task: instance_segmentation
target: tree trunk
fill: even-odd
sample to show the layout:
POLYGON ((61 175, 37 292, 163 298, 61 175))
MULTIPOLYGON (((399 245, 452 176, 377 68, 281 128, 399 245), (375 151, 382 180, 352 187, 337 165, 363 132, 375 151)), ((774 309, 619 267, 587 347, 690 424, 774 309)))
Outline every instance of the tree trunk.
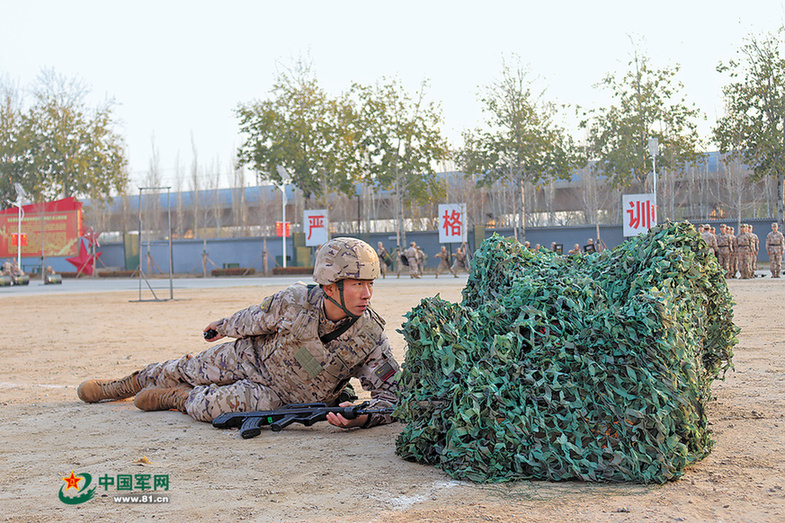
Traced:
POLYGON ((783 200, 784 196, 783 191, 785 190, 785 186, 784 173, 780 172, 777 176, 777 221, 781 223, 785 223, 784 206, 783 200))
POLYGON ((526 241, 525 210, 525 181, 522 177, 520 180, 520 188, 521 204, 520 215, 521 237, 520 242, 523 243, 526 241))

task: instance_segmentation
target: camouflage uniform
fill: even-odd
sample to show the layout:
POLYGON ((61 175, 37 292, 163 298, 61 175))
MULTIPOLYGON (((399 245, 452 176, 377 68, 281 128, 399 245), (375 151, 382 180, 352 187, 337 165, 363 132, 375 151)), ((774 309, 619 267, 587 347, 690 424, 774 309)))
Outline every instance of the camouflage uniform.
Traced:
POLYGON ((770 269, 772 278, 779 278, 781 273, 781 265, 783 253, 785 252, 785 237, 782 233, 778 231, 778 226, 775 222, 772 226, 772 231, 768 233, 766 240, 766 248, 770 263, 770 269))
POLYGON ((404 251, 408 264, 410 278, 419 278, 418 264, 417 257, 417 251, 415 247, 414 242, 410 247, 404 251))
POLYGON ((441 251, 434 256, 439 259, 439 264, 436 270, 436 279, 439 275, 443 270, 449 270, 457 279, 457 273, 451 268, 449 264, 450 254, 445 250, 447 249, 443 247, 441 251))
POLYGON ((731 245, 730 247, 730 238, 727 233, 727 229, 725 225, 720 226, 720 234, 716 236, 717 249, 718 253, 718 260, 725 273, 726 278, 730 277, 730 273, 729 271, 730 267, 729 262, 731 245))
POLYGON ((760 248, 760 241, 758 235, 754 233, 752 225, 748 225, 748 231, 751 237, 752 242, 751 259, 751 268, 753 272, 757 270, 757 260, 760 248))
POLYGON ((466 264, 467 256, 461 247, 452 255, 455 259, 451 268, 451 271, 456 274, 459 267, 468 272, 467 262, 466 264))
POLYGON ((752 239, 747 230, 746 225, 742 225, 741 232, 737 238, 738 242, 737 261, 741 279, 747 279, 752 277, 753 275, 750 262, 751 260, 750 256, 752 247, 752 239))
POLYGON ((416 252, 418 275, 422 276, 424 272, 424 266, 426 257, 425 253, 421 250, 420 246, 416 246, 416 252))
POLYGON ((702 227, 701 236, 704 240, 709 248, 716 256, 717 254, 717 244, 715 235, 711 233, 708 225, 703 225, 702 227))
MULTIPOLYGON (((345 332, 325 345, 319 338, 340 326, 325 317, 323 306, 325 295, 320 286, 298 283, 265 299, 262 304, 244 309, 218 322, 218 334, 238 338, 233 341, 216 345, 199 354, 148 365, 138 375, 140 385, 164 388, 186 383, 194 387, 185 403, 186 412, 199 421, 210 421, 223 412, 270 410, 286 404, 318 402, 334 404, 352 376, 359 379, 364 389, 371 391, 373 407, 391 406, 397 402, 397 386, 394 376, 400 368, 392 355, 388 340, 383 329, 384 321, 370 308, 345 332)), ((390 416, 373 415, 366 427, 392 422, 390 416)))
POLYGON ((733 227, 729 227, 729 234, 731 250, 729 261, 729 266, 731 278, 736 278, 738 263, 738 238, 735 234, 735 230, 733 227))
POLYGON ((380 269, 382 278, 386 277, 387 268, 388 268, 387 260, 391 259, 389 253, 385 247, 379 241, 378 245, 377 254, 379 258, 380 264, 380 269))

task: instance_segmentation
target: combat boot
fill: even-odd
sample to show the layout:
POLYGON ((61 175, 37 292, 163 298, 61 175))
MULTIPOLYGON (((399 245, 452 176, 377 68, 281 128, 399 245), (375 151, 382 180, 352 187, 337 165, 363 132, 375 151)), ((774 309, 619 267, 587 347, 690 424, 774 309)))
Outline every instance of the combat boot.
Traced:
POLYGON ((134 402, 135 406, 141 410, 148 411, 157 411, 174 409, 184 413, 186 412, 185 405, 192 387, 184 384, 175 387, 167 388, 146 388, 136 395, 134 402))
POLYGON ((79 398, 85 402, 92 403, 104 400, 117 400, 131 397, 137 394, 142 388, 138 380, 138 371, 121 379, 109 380, 100 380, 96 379, 83 382, 78 388, 77 393, 79 398))

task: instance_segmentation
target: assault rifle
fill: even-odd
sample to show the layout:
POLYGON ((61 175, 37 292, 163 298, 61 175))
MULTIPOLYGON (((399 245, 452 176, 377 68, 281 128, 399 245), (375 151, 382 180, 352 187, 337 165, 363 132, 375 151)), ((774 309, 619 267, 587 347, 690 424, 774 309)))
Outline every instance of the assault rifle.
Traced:
POLYGON ((384 408, 368 409, 369 402, 364 402, 359 405, 343 407, 330 407, 323 403, 297 404, 287 405, 275 410, 265 411, 226 413, 220 415, 213 419, 212 425, 217 428, 229 428, 240 427, 240 435, 245 439, 255 437, 261 433, 261 427, 269 425, 272 431, 277 432, 295 422, 308 426, 320 421, 325 421, 329 412, 339 414, 348 419, 354 419, 361 415, 382 414, 392 414, 394 408, 384 408))

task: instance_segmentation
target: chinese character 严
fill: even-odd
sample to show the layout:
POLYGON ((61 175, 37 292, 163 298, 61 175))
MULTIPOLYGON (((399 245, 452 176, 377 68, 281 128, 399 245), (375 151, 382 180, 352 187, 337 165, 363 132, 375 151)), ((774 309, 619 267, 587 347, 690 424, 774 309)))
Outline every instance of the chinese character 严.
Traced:
POLYGON ((310 215, 309 218, 309 228, 308 239, 311 239, 311 234, 313 229, 324 228, 324 215, 310 215))

